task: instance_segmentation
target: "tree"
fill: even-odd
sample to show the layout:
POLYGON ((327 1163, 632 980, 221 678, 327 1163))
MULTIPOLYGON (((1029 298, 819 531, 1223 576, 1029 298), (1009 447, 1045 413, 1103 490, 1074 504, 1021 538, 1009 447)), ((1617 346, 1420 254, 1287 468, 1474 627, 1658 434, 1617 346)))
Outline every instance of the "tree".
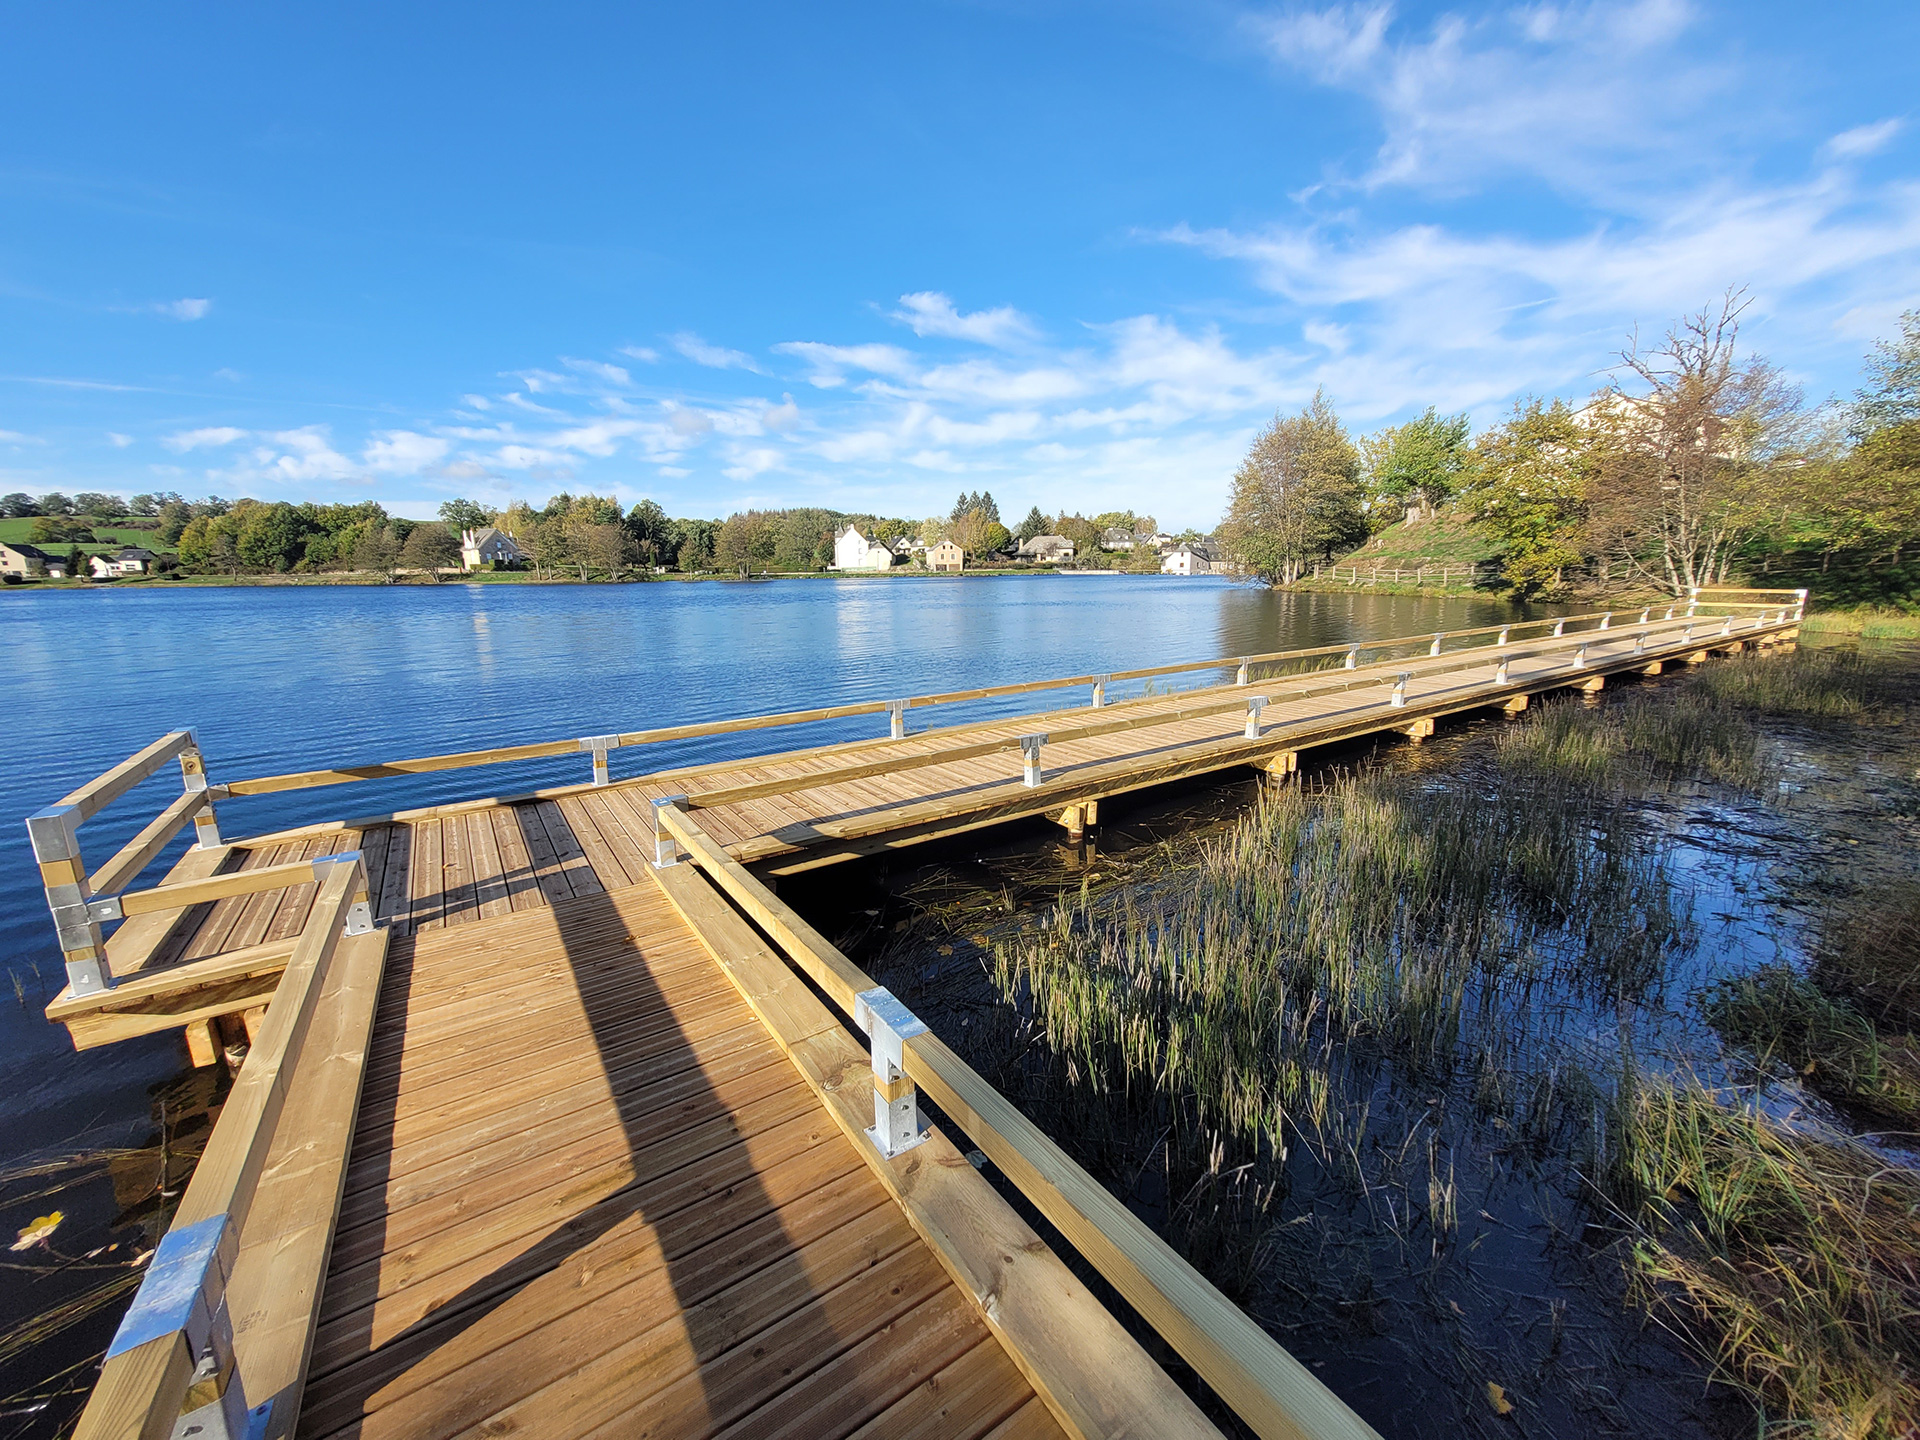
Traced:
POLYGON ((924 547, 930 548, 946 537, 948 523, 936 517, 929 517, 920 523, 917 534, 917 543, 924 547))
POLYGON ((1385 498, 1400 512, 1415 506, 1421 518, 1429 518, 1453 496, 1467 459, 1467 438, 1471 427, 1467 415, 1441 416, 1430 406, 1421 417, 1398 426, 1389 427, 1361 442, 1371 495, 1385 498))
POLYGON ((647 564, 654 564, 672 556, 674 548, 671 544, 673 524, 659 504, 651 499, 643 499, 632 507, 625 522, 641 557, 647 564))
POLYGON ((1502 568, 1507 585, 1522 598, 1553 591, 1562 585, 1566 568, 1583 560, 1590 433, 1564 401, 1547 402, 1533 397, 1516 403, 1509 421, 1484 435, 1470 455, 1460 481, 1460 493, 1473 518, 1502 548, 1502 568))
POLYGON ((249 568, 287 572, 303 559, 306 539, 313 527, 295 506, 284 502, 249 506, 235 536, 239 559, 249 568))
POLYGON ((772 558, 777 540, 775 532, 764 511, 737 512, 728 518, 720 528, 715 540, 715 554, 718 561, 729 569, 738 568, 745 577, 755 560, 763 563, 772 558))
POLYGON ((1274 586, 1296 582, 1308 561, 1365 535, 1359 456, 1323 392, 1317 392, 1311 404, 1295 417, 1279 417, 1257 436, 1234 478, 1228 512, 1220 532, 1227 549, 1243 569, 1274 586))
POLYGON ((1866 365, 1871 383, 1857 391, 1850 418, 1855 437, 1862 439, 1883 428, 1920 420, 1920 310, 1908 310, 1900 316, 1901 336, 1896 342, 1878 341, 1866 365))
POLYGON ((36 503, 38 514, 53 516, 69 516, 75 514, 75 508, 71 498, 60 492, 50 492, 39 497, 36 503))
MULTIPOLYGON (((381 575, 384 579, 391 580, 398 563, 399 549, 389 524, 370 525, 351 551, 354 570, 381 575)), ((185 550, 183 545, 182 554, 184 559, 185 550)))
POLYGON ((602 571, 614 582, 620 581, 625 573, 639 562, 640 550, 630 531, 623 524, 601 524, 588 527, 584 538, 587 557, 592 566, 602 571))
POLYGON ((0 497, 0 514, 7 518, 29 518, 40 514, 38 505, 34 498, 22 492, 13 492, 0 497))
POLYGON ((1729 291, 1719 304, 1676 322, 1655 349, 1644 350, 1636 343, 1621 355, 1621 367, 1643 393, 1630 394, 1616 385, 1604 389, 1584 411, 1593 432, 1594 479, 1589 498, 1590 529, 1596 552, 1677 596, 1692 587, 1725 583, 1735 551, 1771 520, 1778 487, 1807 459, 1799 447, 1805 433, 1801 394, 1761 357, 1736 361, 1739 316, 1748 304, 1740 291, 1729 291))
POLYGON ((982 508, 970 511, 948 527, 947 537, 963 549, 970 558, 990 554, 1008 544, 1009 532, 995 520, 990 519, 982 508))
POLYGON ((128 513, 126 504, 119 497, 99 492, 82 492, 74 498, 74 511, 80 515, 100 519, 118 518, 128 513))
POLYGON ((401 551, 401 563, 408 568, 427 571, 438 582, 442 566, 458 564, 460 556, 460 542, 446 524, 428 521, 416 524, 408 534, 401 551))
POLYGON ((469 499, 457 498, 442 503, 439 507, 439 518, 456 536, 465 531, 484 529, 494 523, 494 512, 469 499))
POLYGON ((162 501, 159 496, 149 493, 140 493, 132 496, 127 507, 127 513, 133 517, 150 518, 158 515, 162 501))
POLYGON ((1014 537, 1023 543, 1039 535, 1048 533, 1049 518, 1042 513, 1037 506, 1033 506, 1013 532, 1014 537))

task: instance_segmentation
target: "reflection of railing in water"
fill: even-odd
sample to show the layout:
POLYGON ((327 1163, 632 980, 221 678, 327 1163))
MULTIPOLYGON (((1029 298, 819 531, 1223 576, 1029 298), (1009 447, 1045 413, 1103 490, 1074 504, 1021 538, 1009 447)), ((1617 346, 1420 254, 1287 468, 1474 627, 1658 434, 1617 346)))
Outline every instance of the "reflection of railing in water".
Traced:
POLYGON ((1450 585, 1472 585, 1498 575, 1500 566, 1493 564, 1442 564, 1411 567, 1397 566, 1315 565, 1311 578, 1315 581, 1327 580, 1346 583, 1350 586, 1362 585, 1373 586, 1381 583, 1427 585, 1430 577, 1435 577, 1432 582, 1444 588, 1450 585))

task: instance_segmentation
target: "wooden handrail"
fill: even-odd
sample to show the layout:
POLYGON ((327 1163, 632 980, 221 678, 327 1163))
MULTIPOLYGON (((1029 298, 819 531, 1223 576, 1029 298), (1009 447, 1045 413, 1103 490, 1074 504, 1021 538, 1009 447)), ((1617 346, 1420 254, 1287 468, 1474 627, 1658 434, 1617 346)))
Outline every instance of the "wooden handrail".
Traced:
MULTIPOLYGON (((1406 645, 1431 643, 1433 631, 1422 634, 1324 646, 1028 681, 906 698, 900 701, 880 700, 605 735, 606 748, 625 748, 866 715, 886 714, 898 705, 913 709, 1099 683, 1265 664, 1344 653, 1350 650, 1374 651, 1406 645)), ((226 783, 221 789, 229 796, 253 795, 581 753, 589 740, 577 738, 268 776, 226 783)), ((1439 633, 1445 638, 1465 638, 1556 623, 1571 625, 1620 612, 1596 612, 1439 633)))
MULTIPOLYGON (((685 798, 690 808, 713 809, 778 795, 794 794, 877 775, 958 762, 1021 749, 1023 738, 1004 736, 990 740, 907 754, 894 753, 877 760, 715 790, 690 792, 685 798)), ((1063 728, 1051 727, 1045 737, 1047 744, 1060 744, 1142 729, 1156 728, 1234 711, 1244 706, 1250 687, 1233 686, 1186 692, 1197 696, 1231 688, 1236 698, 1063 728)), ((1427 657, 1405 661, 1405 673, 1421 676, 1445 675, 1511 661, 1535 659, 1592 644, 1590 631, 1524 649, 1479 648, 1471 658, 1437 666, 1427 657)), ((1355 678, 1315 683, 1311 675, 1261 682, 1270 699, 1297 700, 1390 684, 1394 673, 1376 664, 1347 673, 1355 678)), ((1607 633, 1620 639, 1682 627, 1687 622, 1651 621, 1645 626, 1622 626, 1607 633)), ((1004 719, 986 723, 998 726, 1010 723, 1004 719)))
POLYGON ((198 1162, 189 1186, 110 1348, 74 1435, 75 1440, 144 1440, 171 1435, 182 1411, 221 1401, 240 1382, 233 1401, 243 1405, 244 1379, 233 1371, 231 1324, 224 1307, 224 1294, 245 1223, 325 980, 352 908, 368 900, 363 858, 356 852, 334 857, 266 1016, 198 1162))
POLYGON ((264 892, 315 881, 331 869, 332 856, 316 861, 300 861, 233 872, 202 879, 125 893, 117 898, 123 917, 183 909, 198 904, 230 897, 264 892))
MULTIPOLYGON (((1259 1436, 1278 1440, 1378 1440, 1377 1434, 1308 1370, 1120 1203, 931 1032, 907 1039, 903 1045, 906 1075, 929 1093, 994 1163, 1259 1436)), ((855 996, 874 988, 873 980, 730 856, 688 812, 662 804, 659 817, 712 879, 846 1015, 853 1016, 855 996)))
POLYGON ((183 827, 210 804, 205 791, 187 791, 176 799, 98 870, 88 877, 87 884, 92 894, 99 895, 118 891, 135 878, 183 827))
POLYGON ((113 801, 153 774, 166 762, 192 747, 194 737, 189 729, 169 733, 119 764, 65 796, 58 804, 75 808, 75 824, 90 818, 113 801))

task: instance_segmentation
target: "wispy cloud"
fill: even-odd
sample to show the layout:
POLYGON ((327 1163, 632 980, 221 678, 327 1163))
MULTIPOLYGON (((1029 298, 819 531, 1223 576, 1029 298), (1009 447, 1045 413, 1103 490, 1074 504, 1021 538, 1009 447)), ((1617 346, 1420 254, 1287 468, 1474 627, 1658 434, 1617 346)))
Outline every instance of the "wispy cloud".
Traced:
POLYGON ((249 437, 249 431, 232 427, 220 426, 203 428, 180 432, 163 437, 161 442, 166 448, 182 453, 198 449, 224 447, 249 437))
POLYGON ((744 352, 709 343, 693 332, 681 332, 669 337, 669 341, 679 354, 699 365, 716 369, 736 369, 758 373, 760 369, 752 357, 744 352))
POLYGON ((133 436, 118 432, 109 431, 106 438, 114 447, 123 449, 131 446, 134 442, 133 436))
POLYGON ((184 298, 176 300, 156 303, 152 308, 155 312, 172 319, 191 322, 205 318, 212 308, 212 300, 205 298, 184 298))
POLYGON ((1904 128, 1904 121, 1899 118, 1887 118, 1876 122, 1855 127, 1834 136, 1824 146, 1826 153, 1838 159, 1853 159, 1871 155, 1885 148, 1904 128))
POLYGON ((928 291, 903 295, 893 318, 904 321, 920 336, 954 338, 997 347, 1028 342, 1036 338, 1038 332, 1032 321, 1010 306, 967 313, 960 312, 948 296, 940 292, 928 291))

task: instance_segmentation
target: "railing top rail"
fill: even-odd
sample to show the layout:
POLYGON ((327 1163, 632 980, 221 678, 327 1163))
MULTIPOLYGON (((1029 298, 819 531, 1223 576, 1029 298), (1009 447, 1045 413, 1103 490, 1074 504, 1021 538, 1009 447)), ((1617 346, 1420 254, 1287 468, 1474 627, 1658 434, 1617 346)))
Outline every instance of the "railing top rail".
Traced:
POLYGON ((75 809, 75 823, 88 819, 157 771, 167 762, 193 746, 193 738, 191 730, 178 730, 163 736, 129 758, 71 792, 60 801, 59 805, 75 809))
MULTIPOLYGON (((907 698, 904 707, 917 708, 1102 683, 1344 654, 1353 649, 1371 651, 1432 642, 1433 631, 1322 646, 1011 683, 907 698)), ((269 776, 231 782, 222 788, 230 796, 260 794, 580 753, 587 741, 567 739, 269 776)), ((625 748, 843 718, 890 713, 901 701, 880 700, 620 733, 596 738, 608 742, 605 748, 625 748)), ((1557 617, 1441 632, 1445 639, 1470 638, 1508 630, 1596 621, 1619 610, 1557 617)))

